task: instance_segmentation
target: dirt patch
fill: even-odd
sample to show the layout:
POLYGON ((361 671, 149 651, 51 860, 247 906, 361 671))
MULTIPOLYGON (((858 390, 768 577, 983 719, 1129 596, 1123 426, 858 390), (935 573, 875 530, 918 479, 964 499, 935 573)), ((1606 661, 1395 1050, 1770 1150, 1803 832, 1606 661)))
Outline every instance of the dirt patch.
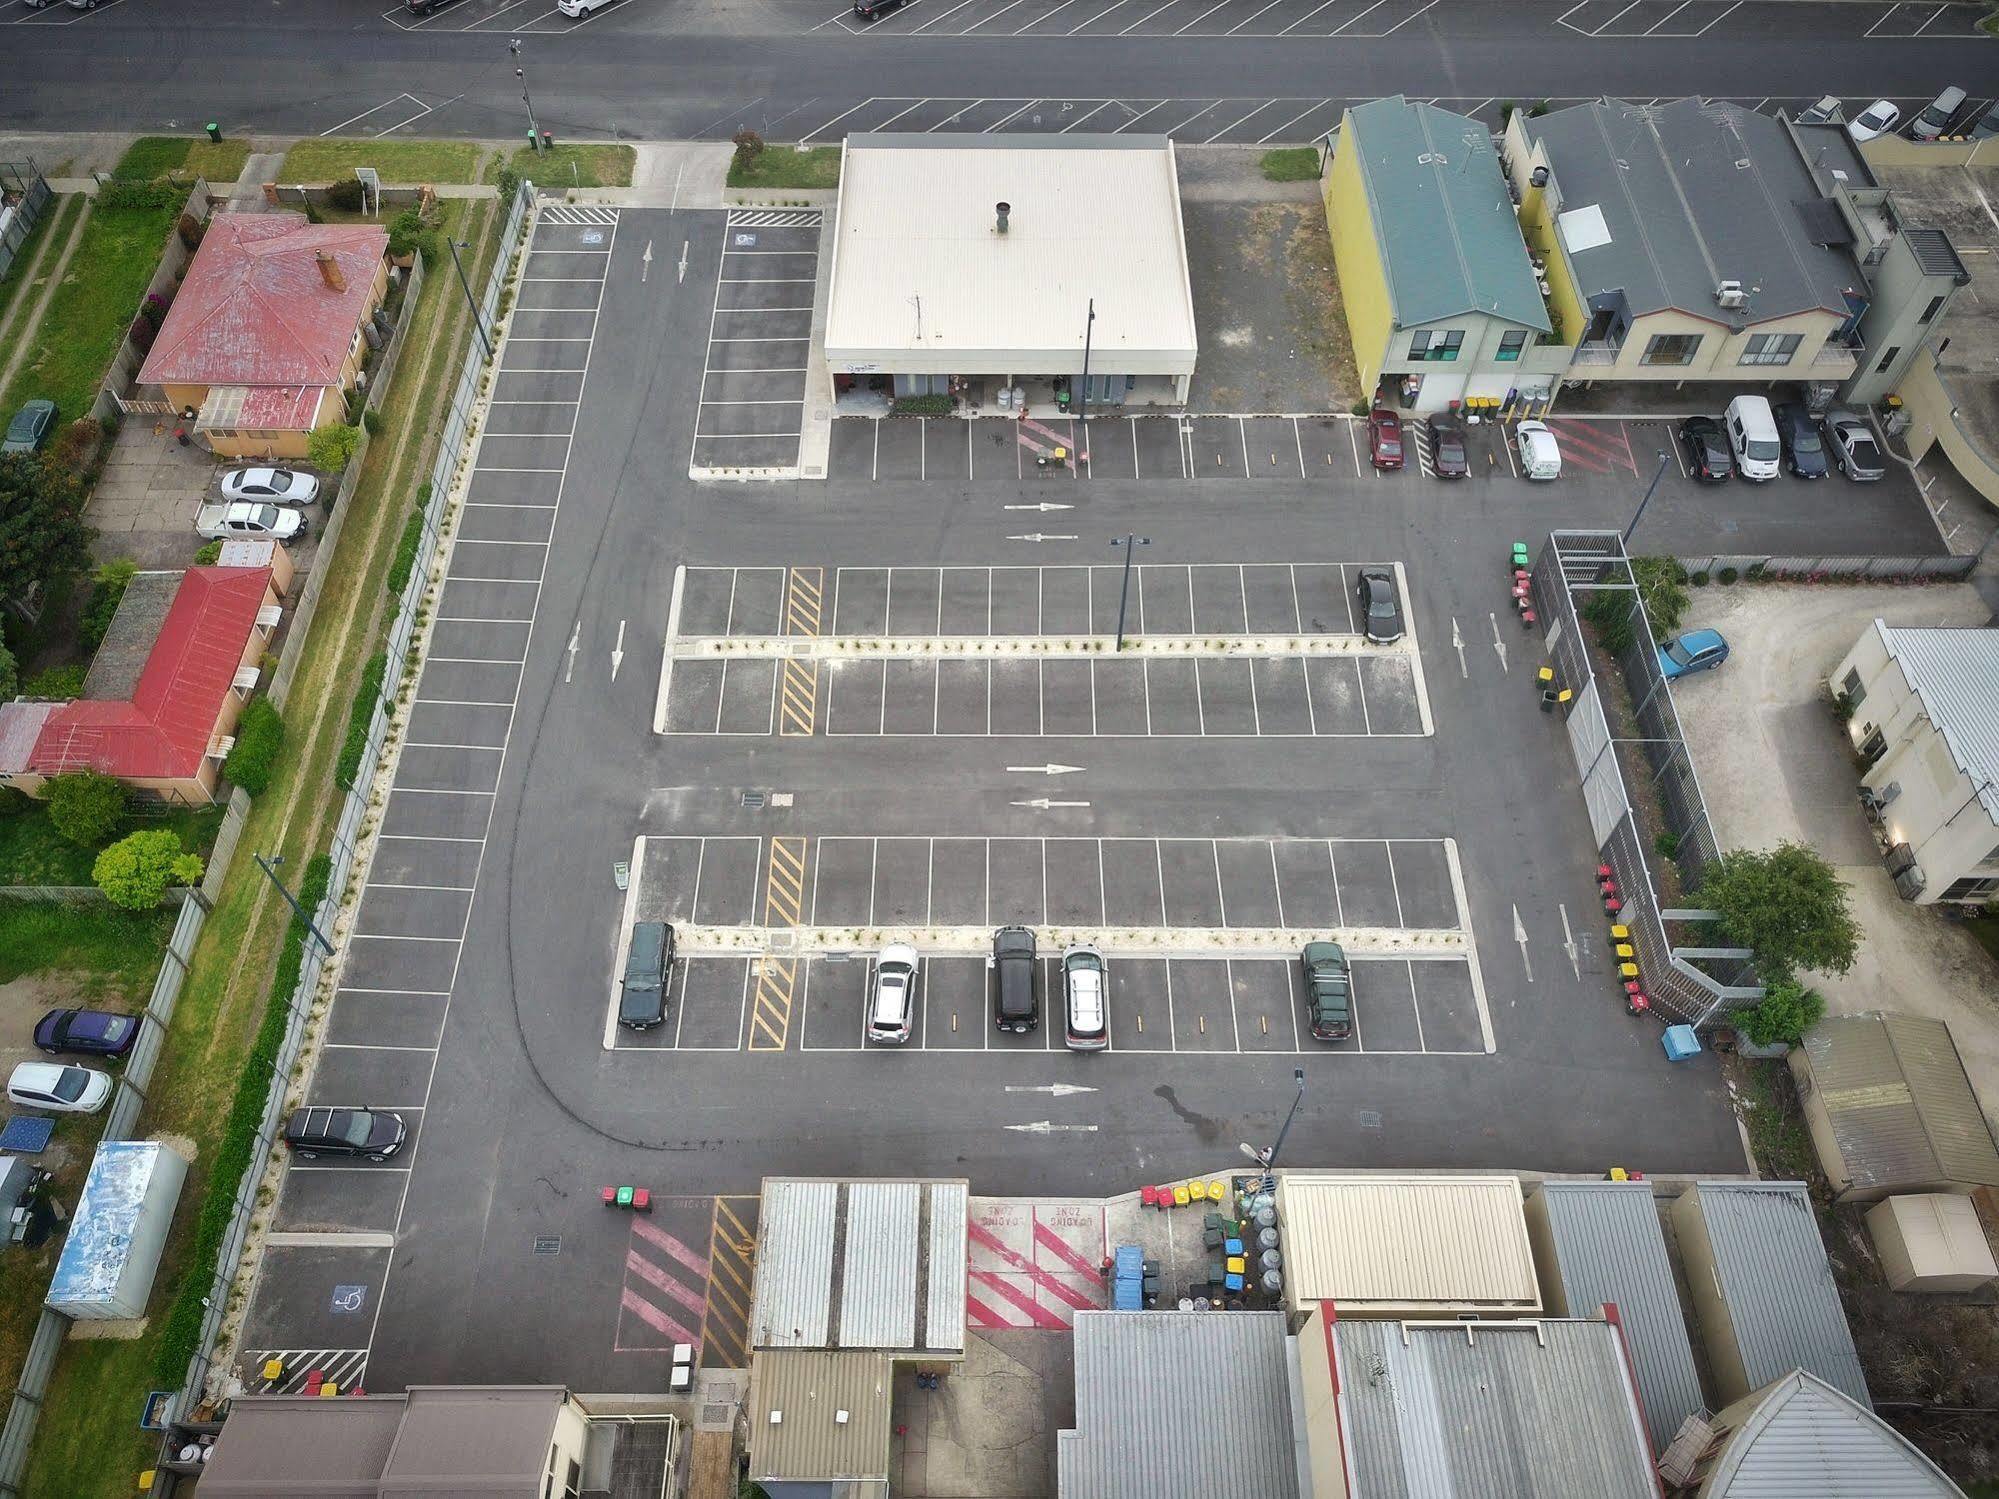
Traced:
POLYGON ((48 1009, 84 1005, 91 999, 89 987, 74 974, 52 972, 27 975, 0 985, 0 1067, 9 1072, 20 1062, 41 1059, 41 1053, 31 1044, 33 1026, 48 1009))

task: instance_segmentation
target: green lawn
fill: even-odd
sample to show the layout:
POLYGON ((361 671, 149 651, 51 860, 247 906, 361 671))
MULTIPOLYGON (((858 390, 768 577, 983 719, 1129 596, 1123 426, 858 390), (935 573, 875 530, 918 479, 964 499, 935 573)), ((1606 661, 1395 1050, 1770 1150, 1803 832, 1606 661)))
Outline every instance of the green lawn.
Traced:
MULTIPOLYGON (((96 852, 71 842, 53 829, 44 803, 35 802, 13 815, 0 815, 0 885, 90 886, 94 883, 92 873, 96 852)), ((207 855, 222 819, 223 808, 177 809, 160 818, 133 818, 119 834, 139 829, 162 828, 176 832, 185 848, 207 855)))
POLYGON ((161 257, 179 208, 108 209, 100 205, 94 209, 61 285, 56 290, 27 359, 0 400, 0 410, 13 411, 28 399, 44 397, 55 401, 62 423, 87 414, 111 361, 125 335, 161 257))
POLYGON ((816 189, 838 187, 842 149, 837 146, 815 147, 802 151, 788 147, 768 146, 744 170, 738 160, 732 159, 726 183, 731 187, 816 189))
POLYGON ((1265 179, 1275 182, 1313 181, 1319 177, 1319 152, 1313 146, 1271 149, 1260 158, 1260 169, 1265 179))
POLYGON ((0 900, 0 984, 35 972, 58 971, 79 975, 91 991, 142 1002, 150 992, 178 910, 170 906, 151 913, 130 913, 105 905, 80 905, 0 900))
POLYGON ((248 140, 234 139, 213 142, 204 137, 150 136, 138 138, 122 157, 111 175, 123 179, 148 181, 171 174, 199 175, 212 184, 234 182, 241 174, 250 150, 248 140))
POLYGON ((302 140, 290 149, 280 167, 278 181, 287 184, 323 183, 351 177, 356 166, 374 166, 384 182, 398 184, 468 183, 474 181, 479 149, 471 143, 439 141, 339 137, 302 140))
MULTIPOLYGON (((71 231, 77 214, 86 200, 83 194, 66 194, 53 197, 9 266, 5 277, 0 279, 0 325, 4 325, 16 299, 31 295, 28 273, 38 249, 46 241, 52 241, 55 253, 71 231)), ((47 274, 44 266, 39 274, 47 274)))
MULTIPOLYGON (((636 156, 635 148, 621 144, 556 145, 546 152, 537 153, 529 146, 521 146, 504 163, 518 175, 551 190, 573 187, 604 187, 631 185, 636 156)), ((487 183, 497 183, 500 162, 489 164, 485 175, 487 183)))

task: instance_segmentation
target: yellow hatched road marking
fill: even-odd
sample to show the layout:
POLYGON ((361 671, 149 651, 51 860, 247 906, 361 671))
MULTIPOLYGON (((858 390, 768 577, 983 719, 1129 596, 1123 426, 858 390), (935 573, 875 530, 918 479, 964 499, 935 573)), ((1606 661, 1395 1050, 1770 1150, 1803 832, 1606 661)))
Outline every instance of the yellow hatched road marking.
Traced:
POLYGON ((819 671, 817 662, 803 662, 788 658, 784 661, 781 682, 782 709, 779 728, 780 737, 811 737, 816 727, 816 693, 819 671))
MULTIPOLYGON (((800 962, 766 953, 761 959, 749 1019, 748 1050, 785 1050, 800 962)), ((797 927, 803 918, 808 840, 802 837, 771 837, 766 868, 765 926, 773 928, 797 927)))
POLYGON ((791 568, 788 574, 786 617, 789 634, 815 637, 819 634, 823 607, 823 568, 791 568))
POLYGON ((714 1199, 708 1253, 710 1275, 701 1328, 702 1364, 708 1367, 744 1368, 748 1362, 749 1284, 752 1276, 756 1239, 722 1196, 714 1199), (743 1291, 738 1298, 717 1277, 718 1270, 743 1291))

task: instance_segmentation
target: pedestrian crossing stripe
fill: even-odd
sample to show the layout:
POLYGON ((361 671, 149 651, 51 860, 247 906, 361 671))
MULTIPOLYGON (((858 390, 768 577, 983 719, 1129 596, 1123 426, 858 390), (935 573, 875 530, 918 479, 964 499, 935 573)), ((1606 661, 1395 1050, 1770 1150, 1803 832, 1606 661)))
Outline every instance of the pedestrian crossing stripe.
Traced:
POLYGON ((818 228, 822 220, 822 214, 815 210, 735 210, 730 213, 727 221, 728 227, 785 227, 818 228))
POLYGON ((611 226, 618 224, 619 214, 615 209, 574 205, 550 204, 541 208, 541 220, 547 223, 611 226))
POLYGON ((301 1394, 312 1384, 311 1374, 318 1372, 322 1385, 332 1385, 343 1393, 361 1387, 369 1355, 369 1349, 254 1349, 245 1351, 245 1384, 257 1394, 301 1394), (265 1379, 265 1368, 274 1360, 281 1366, 276 1379, 265 1379))

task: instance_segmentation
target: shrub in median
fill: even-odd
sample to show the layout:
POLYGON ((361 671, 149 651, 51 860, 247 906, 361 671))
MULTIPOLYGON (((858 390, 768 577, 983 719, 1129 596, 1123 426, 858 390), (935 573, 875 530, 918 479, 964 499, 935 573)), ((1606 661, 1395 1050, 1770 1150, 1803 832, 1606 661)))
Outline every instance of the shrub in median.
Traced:
POLYGON ((378 651, 365 663, 360 684, 350 707, 350 715, 343 745, 335 767, 335 780, 340 786, 352 789, 366 750, 368 732, 375 706, 380 697, 387 659, 385 651, 378 651))
POLYGON ((67 840, 85 848, 100 848, 118 828, 126 814, 126 790, 117 779, 88 769, 56 776, 46 783, 45 791, 51 825, 67 840))
POLYGON ((414 510, 407 519, 385 577, 385 589, 391 599, 400 598, 409 581, 421 544, 425 512, 431 495, 431 484, 427 481, 419 488, 414 510))
POLYGON ((246 707, 236 727, 234 745, 224 763, 223 772, 227 779, 253 797, 263 793, 273 779, 284 736, 284 726, 278 710, 266 697, 258 697, 246 707))
POLYGON ((176 834, 166 829, 137 831, 104 849, 98 856, 93 867, 93 881, 112 903, 135 912, 157 908, 171 885, 191 886, 200 880, 205 866, 200 856, 184 851, 176 834))

